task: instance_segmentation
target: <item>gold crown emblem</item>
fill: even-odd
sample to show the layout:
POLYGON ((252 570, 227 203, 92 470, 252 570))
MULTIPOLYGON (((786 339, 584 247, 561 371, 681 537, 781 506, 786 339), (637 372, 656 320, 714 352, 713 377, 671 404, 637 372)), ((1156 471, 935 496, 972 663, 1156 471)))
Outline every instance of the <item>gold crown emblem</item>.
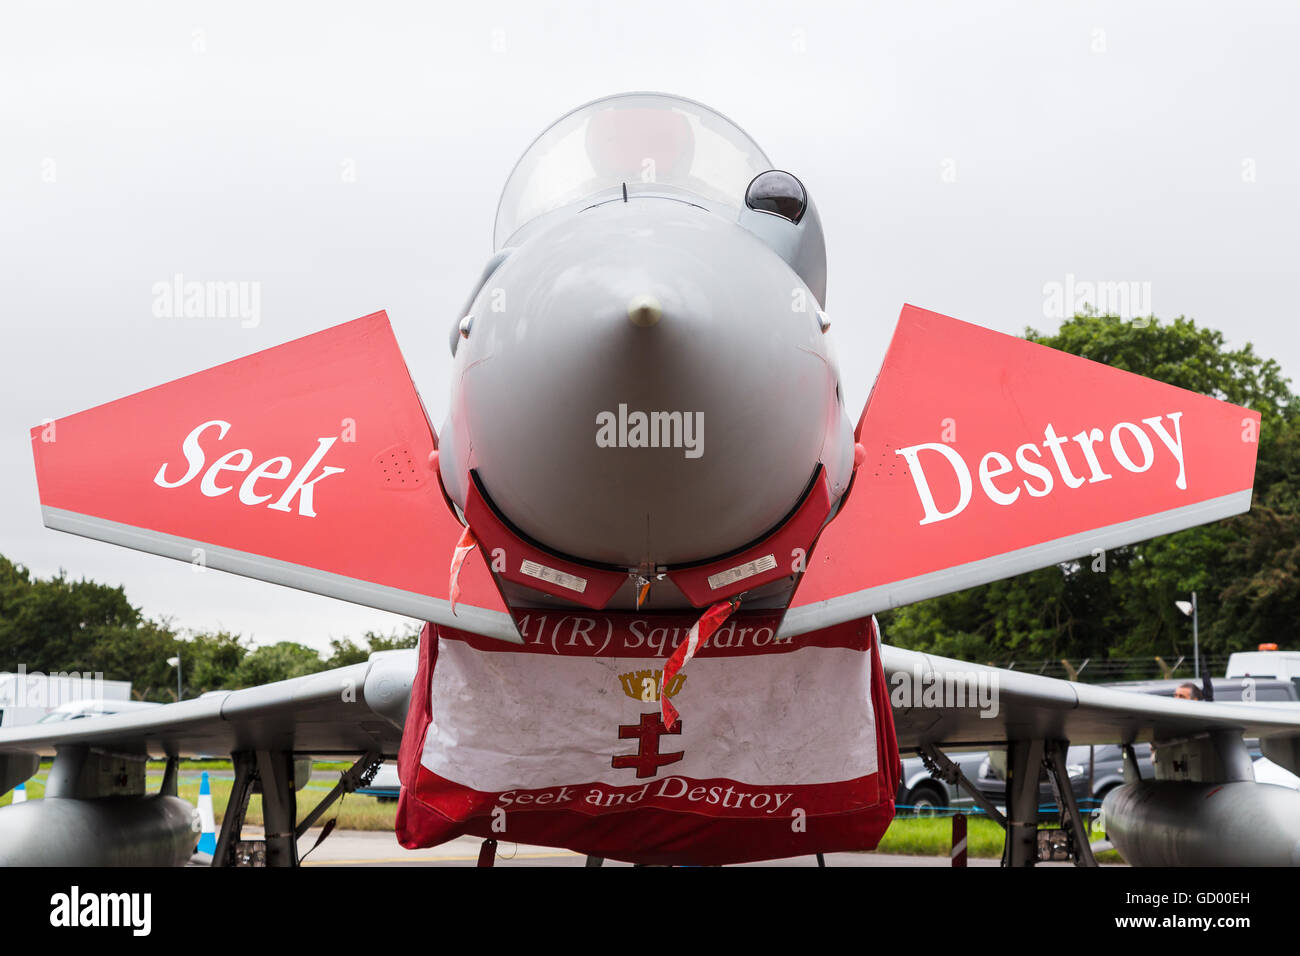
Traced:
POLYGON ((667 688, 663 688, 663 670, 646 669, 618 675, 625 693, 630 698, 646 702, 659 702, 662 695, 672 698, 680 691, 686 679, 686 675, 679 673, 671 680, 667 688))

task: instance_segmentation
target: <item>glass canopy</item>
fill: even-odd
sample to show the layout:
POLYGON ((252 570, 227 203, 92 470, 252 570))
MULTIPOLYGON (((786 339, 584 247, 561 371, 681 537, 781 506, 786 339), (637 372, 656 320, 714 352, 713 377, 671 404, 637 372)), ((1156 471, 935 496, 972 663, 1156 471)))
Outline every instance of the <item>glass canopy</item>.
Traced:
POLYGON ((760 147, 732 121, 697 102, 661 93, 627 93, 600 99, 570 112, 546 129, 523 154, 507 181, 499 204, 494 233, 495 249, 501 249, 521 227, 544 214, 581 200, 621 194, 623 183, 636 192, 689 193, 709 201, 739 208, 743 204, 745 188, 756 175, 772 167, 760 147))

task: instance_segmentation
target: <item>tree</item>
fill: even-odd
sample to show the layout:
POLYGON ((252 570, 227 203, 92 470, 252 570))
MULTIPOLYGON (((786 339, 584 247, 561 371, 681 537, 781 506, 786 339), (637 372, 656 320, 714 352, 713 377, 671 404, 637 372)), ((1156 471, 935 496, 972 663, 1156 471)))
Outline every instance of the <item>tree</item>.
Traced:
POLYGON ((224 630, 213 633, 194 632, 185 642, 181 652, 183 671, 187 696, 198 696, 209 691, 239 687, 239 667, 249 652, 248 644, 238 635, 233 635, 224 630))
POLYGON ((419 629, 409 629, 405 631, 395 631, 391 636, 371 631, 364 635, 367 646, 364 650, 348 638, 330 640, 332 652, 326 661, 326 666, 332 668, 346 666, 367 661, 371 654, 381 651, 417 647, 419 635, 419 629))
POLYGON ((1216 645, 1250 649, 1263 642, 1294 642, 1295 623, 1300 617, 1300 425, 1288 420, 1268 446, 1268 456, 1257 471, 1256 492, 1251 511, 1230 521, 1234 533, 1225 550, 1222 570, 1228 582, 1219 595, 1221 605, 1211 636, 1216 645))
POLYGON ((168 701, 176 700, 176 676, 167 659, 180 655, 186 698, 219 689, 235 690, 365 661, 374 652, 417 646, 419 630, 405 629, 388 634, 367 632, 364 649, 348 638, 331 640, 332 655, 326 660, 313 648, 288 641, 254 648, 249 640, 225 631, 177 633, 168 620, 150 620, 127 600, 124 590, 85 580, 72 581, 62 571, 49 579, 33 578, 28 569, 0 555, 0 671, 16 671, 21 664, 28 672, 101 673, 105 679, 131 681, 134 695, 141 700, 168 701))
POLYGON ((250 687, 318 672, 327 669, 327 664, 314 649, 294 642, 284 641, 253 649, 240 662, 235 672, 235 682, 238 687, 250 687))
POLYGON ((28 570, 0 555, 0 669, 15 670, 21 665, 29 672, 58 673, 63 672, 102 673, 106 680, 130 680, 141 699, 174 700, 174 682, 165 660, 176 653, 177 639, 167 626, 145 619, 140 610, 128 602, 123 590, 84 580, 72 581, 61 571, 50 579, 33 579, 28 570))

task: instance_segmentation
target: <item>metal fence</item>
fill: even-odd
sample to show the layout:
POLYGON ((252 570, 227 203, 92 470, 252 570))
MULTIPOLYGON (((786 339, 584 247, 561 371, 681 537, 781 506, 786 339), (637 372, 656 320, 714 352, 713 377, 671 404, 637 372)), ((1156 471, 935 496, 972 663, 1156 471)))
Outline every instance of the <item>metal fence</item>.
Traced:
MULTIPOLYGON (((1018 659, 986 662, 992 666, 1053 677, 1090 683, 1177 678, 1191 679, 1196 671, 1190 657, 1156 657, 1137 658, 1033 659, 1018 659)), ((1224 656, 1203 658, 1203 672, 1212 676, 1221 676, 1225 672, 1228 658, 1224 656)))

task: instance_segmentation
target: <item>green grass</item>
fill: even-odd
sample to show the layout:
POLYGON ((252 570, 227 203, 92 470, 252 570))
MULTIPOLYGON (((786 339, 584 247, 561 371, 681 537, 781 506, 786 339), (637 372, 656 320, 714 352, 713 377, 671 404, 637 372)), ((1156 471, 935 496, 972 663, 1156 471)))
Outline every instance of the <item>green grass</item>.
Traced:
MULTIPOLYGON (((355 830, 391 831, 395 828, 396 802, 380 803, 376 797, 350 793, 344 796, 327 810, 320 821, 321 824, 337 815, 339 828, 355 830)), ((218 829, 229 801, 233 784, 231 780, 209 779, 218 829)), ((300 820, 328 794, 329 786, 300 790, 297 795, 297 808, 300 820)), ((252 795, 244 822, 255 825, 262 825, 261 795, 252 795)), ((193 803, 198 803, 198 783, 180 785, 179 795, 193 803)), ((317 779, 314 774, 312 783, 317 779)))
MULTIPOLYGON (((183 759, 179 766, 181 770, 233 771, 233 762, 228 759, 183 759)), ((313 782, 329 773, 332 787, 334 778, 332 773, 341 772, 352 766, 353 761, 343 760, 341 761, 317 761, 313 763, 313 782)), ((166 764, 166 760, 149 760, 148 771, 161 773, 166 764)))
MULTIPOLYGON (((876 852, 912 855, 950 855, 952 843, 952 819, 948 817, 924 817, 900 816, 895 819, 878 845, 876 852)), ((969 857, 1001 858, 1005 836, 1000 826, 988 818, 970 815, 967 819, 967 849, 969 857)), ((1098 862, 1106 863, 1124 863, 1122 857, 1113 849, 1097 855, 1098 862)))
MULTIPOLYGON (((912 855, 950 855, 952 842, 952 819, 945 817, 900 817, 895 818, 877 848, 877 852, 912 855)), ((994 821, 980 817, 969 817, 967 839, 968 857, 1001 857, 1003 845, 1003 831, 994 821)))

